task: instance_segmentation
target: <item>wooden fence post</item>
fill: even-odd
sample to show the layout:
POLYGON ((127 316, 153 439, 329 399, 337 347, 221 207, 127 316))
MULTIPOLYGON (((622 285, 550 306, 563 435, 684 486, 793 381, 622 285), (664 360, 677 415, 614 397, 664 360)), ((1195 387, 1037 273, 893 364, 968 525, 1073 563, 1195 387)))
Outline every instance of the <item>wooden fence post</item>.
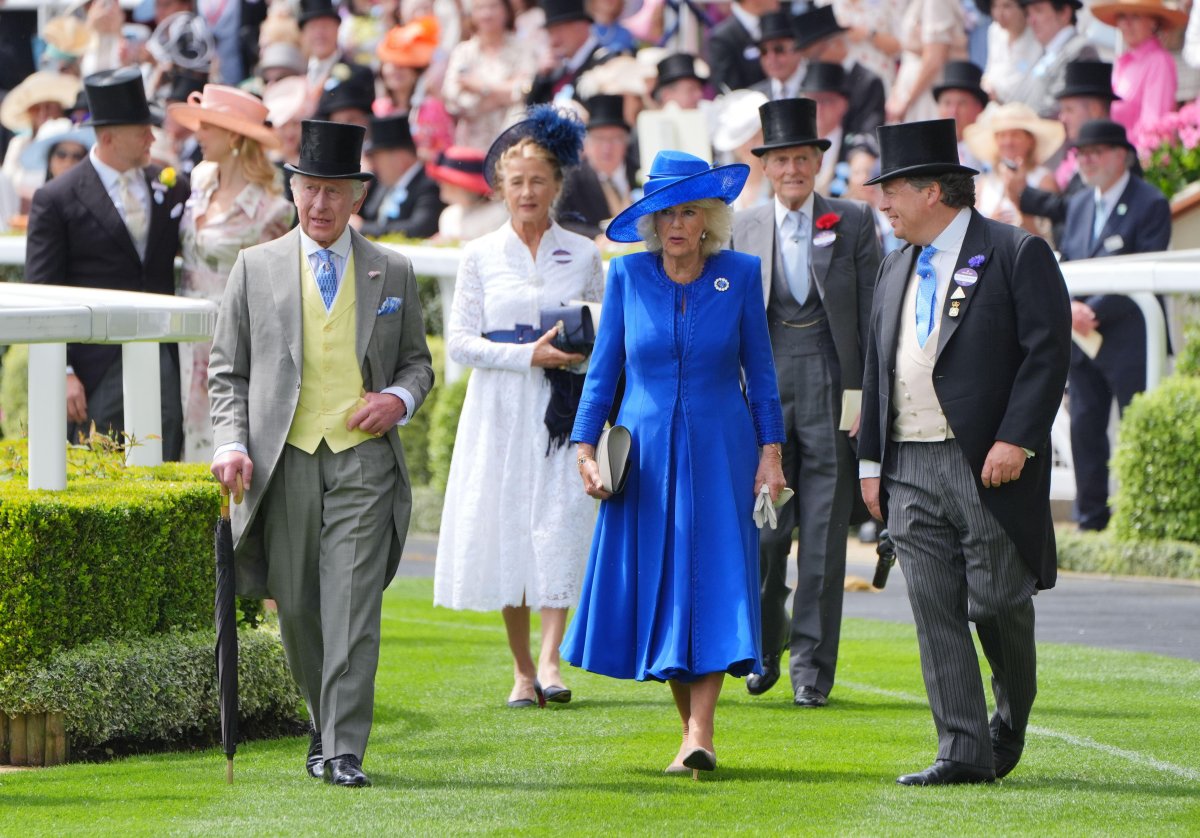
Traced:
POLYGON ((0 765, 9 764, 9 728, 7 715, 0 711, 0 765))
POLYGON ((9 724, 10 758, 10 763, 15 766, 23 766, 28 765, 26 733, 26 715, 18 713, 10 717, 9 724))
POLYGON ((45 765, 46 713, 36 713, 27 715, 26 731, 28 764, 39 767, 45 765))
POLYGON ((64 764, 69 759, 68 742, 65 726, 64 714, 60 712, 46 713, 46 745, 45 766, 64 764))

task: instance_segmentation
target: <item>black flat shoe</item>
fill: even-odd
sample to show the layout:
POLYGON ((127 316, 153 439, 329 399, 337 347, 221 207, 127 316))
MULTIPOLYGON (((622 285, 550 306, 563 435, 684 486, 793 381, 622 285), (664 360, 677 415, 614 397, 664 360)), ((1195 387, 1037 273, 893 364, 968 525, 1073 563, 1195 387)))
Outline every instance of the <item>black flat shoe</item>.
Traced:
POLYGON ((993 757, 996 779, 1006 777, 1016 767, 1023 753, 1024 736, 1013 731, 1000 717, 998 713, 991 718, 989 725, 993 750, 993 757))
POLYGON ((920 772, 899 777, 896 783, 907 786, 931 786, 961 784, 990 783, 995 780, 994 770, 947 760, 937 760, 932 766, 920 772))
MULTIPOLYGON (((547 695, 541 686, 539 682, 535 680, 534 687, 535 695, 535 699, 528 699, 524 698, 507 700, 507 706, 511 709, 522 709, 536 706, 543 709, 547 700, 547 695)), ((567 689, 567 697, 566 702, 570 700, 570 693, 567 689)))
POLYGON ((570 689, 562 686, 548 686, 544 688, 544 697, 546 702, 551 703, 569 703, 572 698, 572 693, 570 689))
POLYGON ((326 760, 324 767, 324 779, 326 783, 346 787, 368 787, 372 784, 361 768, 361 762, 357 756, 348 754, 326 760))
POLYGON ((807 686, 802 686, 795 692, 794 703, 797 707, 816 708, 827 706, 828 701, 827 697, 819 691, 813 687, 807 686))
POLYGON ((310 731, 310 743, 307 754, 306 761, 306 771, 308 775, 316 779, 322 779, 324 761, 323 756, 321 734, 314 727, 310 731))
POLYGON ((746 677, 746 689, 750 695, 762 695, 771 689, 778 681, 780 677, 780 655, 763 655, 762 662, 763 674, 751 674, 746 677))

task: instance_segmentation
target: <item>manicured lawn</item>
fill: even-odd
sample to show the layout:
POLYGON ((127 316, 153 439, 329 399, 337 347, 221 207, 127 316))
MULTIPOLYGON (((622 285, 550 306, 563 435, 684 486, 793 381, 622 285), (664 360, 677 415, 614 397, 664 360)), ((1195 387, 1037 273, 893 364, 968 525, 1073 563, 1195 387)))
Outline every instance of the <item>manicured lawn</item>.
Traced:
POLYGON ((514 834, 822 834, 835 835, 1200 834, 1200 663, 1068 646, 1040 647, 1041 688, 1024 761, 1009 779, 993 786, 911 790, 894 785, 897 774, 926 767, 934 755, 935 738, 921 685, 914 632, 908 626, 866 621, 847 622, 838 684, 828 709, 794 709, 783 686, 753 701, 732 678, 718 712, 718 771, 701 782, 661 774, 678 746, 678 723, 665 685, 617 682, 567 669, 576 702, 546 711, 505 709, 511 676, 500 617, 432 609, 429 579, 400 579, 387 594, 375 728, 365 765, 376 786, 367 790, 332 789, 304 776, 302 766, 307 739, 244 743, 236 760, 236 785, 224 785, 224 758, 218 751, 166 754, 0 775, 0 835, 361 835, 493 833, 514 834))

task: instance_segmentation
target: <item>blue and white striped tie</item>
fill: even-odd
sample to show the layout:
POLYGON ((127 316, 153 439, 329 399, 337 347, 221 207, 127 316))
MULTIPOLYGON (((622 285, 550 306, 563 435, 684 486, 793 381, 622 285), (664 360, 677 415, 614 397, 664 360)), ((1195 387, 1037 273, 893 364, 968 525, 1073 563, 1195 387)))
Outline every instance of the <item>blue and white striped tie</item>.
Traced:
POLYGON ((332 261, 332 251, 328 249, 323 249, 316 252, 319 262, 316 279, 321 296, 327 311, 331 309, 338 287, 336 273, 332 261))

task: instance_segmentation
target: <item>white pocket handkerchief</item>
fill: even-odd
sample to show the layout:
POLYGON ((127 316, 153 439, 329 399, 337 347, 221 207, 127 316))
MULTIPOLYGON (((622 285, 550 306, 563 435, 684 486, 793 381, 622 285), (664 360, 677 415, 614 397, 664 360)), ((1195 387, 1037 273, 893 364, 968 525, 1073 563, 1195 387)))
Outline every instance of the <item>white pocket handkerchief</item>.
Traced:
POLYGON ((377 311, 377 316, 381 316, 393 314, 399 311, 403 302, 403 297, 398 297, 390 296, 385 298, 382 304, 377 311))
POLYGON ((1111 252, 1122 249, 1125 245, 1123 238, 1120 234, 1115 234, 1105 239, 1103 243, 1104 250, 1107 252, 1111 252))
POLYGON ((179 203, 174 206, 171 210, 169 215, 171 219, 175 219, 179 218, 182 214, 184 209, 184 203, 179 203))

